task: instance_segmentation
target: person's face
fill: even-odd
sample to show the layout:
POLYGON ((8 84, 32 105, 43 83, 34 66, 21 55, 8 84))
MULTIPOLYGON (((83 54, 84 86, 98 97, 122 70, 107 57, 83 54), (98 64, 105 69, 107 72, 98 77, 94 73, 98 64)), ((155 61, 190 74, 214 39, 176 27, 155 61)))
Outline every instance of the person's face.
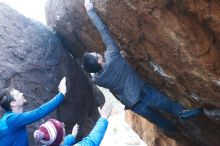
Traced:
POLYGON ((24 104, 28 102, 27 101, 24 97, 23 93, 22 93, 15 89, 13 89, 10 94, 12 95, 10 96, 13 96, 15 100, 16 101, 11 101, 14 103, 11 105, 19 107, 23 107, 24 104))
POLYGON ((94 52, 90 53, 92 56, 93 54, 94 58, 95 56, 99 64, 104 63, 104 59, 101 54, 94 52))

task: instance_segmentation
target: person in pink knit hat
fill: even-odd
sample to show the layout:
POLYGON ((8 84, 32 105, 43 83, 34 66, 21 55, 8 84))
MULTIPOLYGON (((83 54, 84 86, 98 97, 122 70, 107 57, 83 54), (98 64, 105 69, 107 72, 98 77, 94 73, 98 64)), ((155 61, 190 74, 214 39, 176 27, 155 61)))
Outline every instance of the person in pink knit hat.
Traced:
MULTIPOLYGON (((64 123, 61 122, 55 119, 49 119, 49 120, 40 126, 39 129, 34 132, 34 138, 38 141, 39 141, 43 144, 51 146, 59 146, 62 142, 65 135, 65 130, 64 125, 65 127, 64 123)), ((72 136, 75 137, 77 136, 79 126, 76 124, 73 128, 72 132, 72 136)))
POLYGON ((111 102, 107 101, 103 106, 101 110, 99 110, 101 117, 100 117, 92 131, 91 131, 87 137, 83 138, 83 140, 75 144, 75 140, 78 132, 79 126, 76 124, 73 128, 72 133, 66 136, 65 132, 64 123, 61 122, 55 119, 50 119, 40 126, 39 129, 34 132, 34 136, 35 140, 47 146, 73 146, 71 145, 78 146, 99 146, 104 136, 107 129, 108 123, 107 119, 110 115, 113 106, 111 102))

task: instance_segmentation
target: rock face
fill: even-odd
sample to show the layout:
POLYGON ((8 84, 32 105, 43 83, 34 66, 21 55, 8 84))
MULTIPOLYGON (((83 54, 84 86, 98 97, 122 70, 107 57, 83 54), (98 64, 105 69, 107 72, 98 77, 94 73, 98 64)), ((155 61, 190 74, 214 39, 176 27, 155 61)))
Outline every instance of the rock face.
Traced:
MULTIPOLYGON (((183 1, 177 0, 122 0, 118 1, 114 0, 95 0, 95 6, 98 13, 109 27, 115 39, 118 43, 122 50, 126 52, 128 61, 141 76, 148 82, 154 85, 173 99, 183 104, 188 108, 199 107, 204 107, 210 109, 215 109, 220 107, 220 54, 219 45, 220 41, 219 12, 220 1, 214 0, 187 0, 183 1)), ((97 51, 103 53, 105 49, 99 35, 91 23, 86 15, 83 6, 83 1, 73 0, 50 0, 47 4, 46 11, 47 23, 58 33, 65 45, 74 56, 80 59, 84 51, 97 51)), ((167 143, 167 145, 210 145, 217 146, 220 142, 220 134, 219 130, 220 123, 214 115, 211 120, 205 116, 201 116, 188 121, 184 124, 180 125, 178 134, 173 138, 177 142, 167 143)), ((130 121, 136 131, 144 131, 145 134, 139 133, 142 138, 150 145, 165 145, 166 142, 155 142, 160 140, 169 141, 157 128, 149 128, 148 126, 153 127, 141 118, 136 116, 130 121), (153 142, 149 142, 150 136, 159 138, 153 142), (136 123, 140 123, 144 126, 137 126, 136 123)), ((219 115, 219 111, 216 109, 215 115, 219 115)), ((130 117, 134 116, 132 112, 130 117)))
MULTIPOLYGON (((43 120, 36 123, 29 127, 30 146, 39 145, 33 142, 33 131, 43 122, 47 119, 53 117, 65 122, 67 133, 70 133, 74 124, 78 123, 81 129, 79 134, 79 138, 88 134, 88 133, 94 125, 99 115, 97 109, 97 104, 103 103, 104 99, 102 94, 92 86, 82 71, 76 60, 70 56, 66 50, 65 50, 56 34, 43 25, 26 18, 4 4, 0 4, 0 61, 0 90, 9 86, 13 87, 24 93, 29 103, 25 107, 25 111, 34 109, 34 108, 38 107, 50 99, 56 94, 59 83, 63 76, 67 76, 67 81, 68 91, 64 101, 58 109, 43 120), (99 103, 95 97, 99 97, 99 103)), ((1 109, 0 113, 2 116, 3 110, 1 109)))
POLYGON ((128 111, 126 111, 125 114, 126 118, 126 122, 130 124, 133 128, 134 129, 135 129, 137 134, 141 136, 142 140, 147 142, 148 145, 163 146, 181 146, 188 145, 188 140, 185 144, 183 140, 181 144, 173 139, 167 137, 163 134, 159 133, 156 129, 156 126, 149 122, 143 118, 134 113, 132 113, 128 111))

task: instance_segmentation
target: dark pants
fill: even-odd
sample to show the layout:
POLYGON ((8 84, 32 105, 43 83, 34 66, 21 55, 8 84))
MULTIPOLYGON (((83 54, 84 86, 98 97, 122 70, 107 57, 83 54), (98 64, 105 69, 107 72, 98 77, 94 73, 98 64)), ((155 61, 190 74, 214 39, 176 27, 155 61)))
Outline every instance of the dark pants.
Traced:
POLYGON ((178 113, 184 110, 185 109, 182 105, 171 100, 167 96, 163 94, 153 87, 149 85, 145 85, 142 89, 140 94, 141 98, 131 109, 134 112, 142 116, 156 125, 164 129, 165 131, 170 132, 175 131, 175 124, 165 119, 158 111, 159 110, 165 111, 170 113, 177 117, 178 117, 178 113))

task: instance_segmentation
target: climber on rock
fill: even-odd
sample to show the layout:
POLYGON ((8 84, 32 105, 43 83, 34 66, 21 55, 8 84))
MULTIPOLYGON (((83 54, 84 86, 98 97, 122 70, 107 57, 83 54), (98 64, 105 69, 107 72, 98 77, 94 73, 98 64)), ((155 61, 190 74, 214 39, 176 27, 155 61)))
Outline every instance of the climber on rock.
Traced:
POLYGON ((171 99, 149 84, 144 82, 139 76, 126 61, 124 57, 120 54, 120 50, 118 46, 111 35, 107 27, 103 22, 96 12, 92 2, 89 0, 85 0, 85 8, 89 18, 93 23, 96 27, 101 36, 106 48, 104 58, 98 53, 94 52, 90 53, 86 52, 83 56, 82 61, 82 66, 84 70, 89 73, 94 73, 92 76, 93 81, 99 86, 109 89, 116 97, 122 104, 124 104, 126 109, 129 109, 155 124, 163 129, 167 132, 174 132, 176 129, 176 125, 162 116, 159 111, 165 111, 170 113, 179 118, 187 119, 198 115, 203 111, 197 108, 190 110, 186 110, 186 108, 180 104, 171 100, 171 99))
POLYGON ((59 93, 52 99, 38 108, 34 110, 27 112, 23 112, 23 107, 26 102, 27 104, 27 100, 24 97, 23 93, 13 88, 7 88, 3 89, 0 93, 0 103, 1 107, 7 112, 1 117, 0 122, 0 145, 3 146, 28 146, 28 137, 26 129, 26 126, 31 124, 38 120, 42 119, 44 117, 50 113, 54 110, 61 104, 63 100, 67 90, 66 87, 66 78, 64 77, 61 81, 58 87, 59 93))

